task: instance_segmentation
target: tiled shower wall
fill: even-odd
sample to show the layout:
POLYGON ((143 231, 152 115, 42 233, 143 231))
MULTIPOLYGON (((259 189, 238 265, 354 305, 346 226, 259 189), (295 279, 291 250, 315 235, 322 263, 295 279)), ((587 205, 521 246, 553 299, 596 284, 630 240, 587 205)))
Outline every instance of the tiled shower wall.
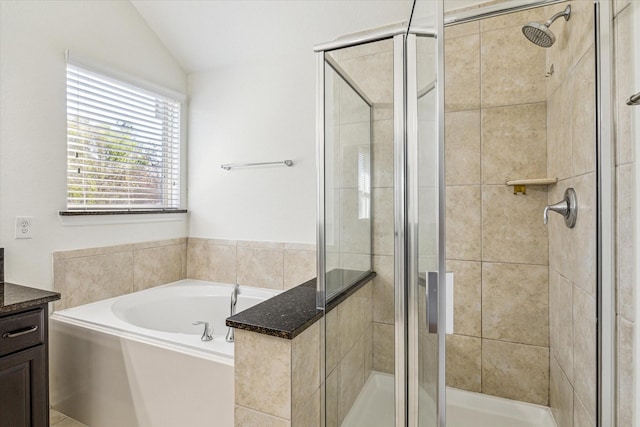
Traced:
POLYGON ((54 252, 54 289, 62 294, 62 299, 55 303, 55 311, 133 292, 187 278, 284 290, 298 285, 316 276, 315 245, 289 243, 237 241, 194 238, 176 239, 106 247, 54 252))
POLYGON ((521 27, 525 22, 545 20, 544 9, 533 10, 447 27, 445 43, 445 125, 447 244, 447 269, 455 274, 454 334, 447 337, 447 384, 454 387, 539 404, 548 404, 549 343, 548 324, 548 254, 547 231, 542 222, 542 211, 547 202, 547 188, 528 186, 525 194, 516 195, 504 182, 514 179, 543 178, 547 176, 545 61, 545 51, 523 38, 521 27))
POLYGON ((618 426, 631 426, 639 415, 633 404, 639 400, 634 394, 634 380, 635 370, 640 368, 633 363, 634 330, 637 326, 635 301, 637 284, 634 279, 637 267, 634 262, 635 253, 633 239, 634 229, 640 225, 633 221, 638 216, 634 208, 635 198, 638 197, 637 182, 633 179, 636 167, 631 115, 633 109, 640 108, 627 106, 625 102, 628 97, 640 89, 640 80, 638 71, 633 69, 632 58, 632 31, 637 31, 638 17, 640 13, 640 4, 626 0, 615 0, 614 5, 615 63, 615 100, 614 104, 615 124, 616 204, 616 292, 617 296, 616 313, 617 345, 617 392, 619 397, 616 417, 618 426))
MULTIPOLYGON (((554 65, 554 74, 546 81, 548 134, 548 174, 559 179, 558 184, 550 188, 548 203, 555 203, 562 200, 565 188, 575 187, 579 207, 576 226, 569 230, 560 216, 553 214, 549 221, 550 381, 550 404, 558 426, 595 426, 596 394, 596 196, 595 157, 596 153, 595 114, 595 60, 593 3, 573 1, 570 21, 553 29, 558 41, 547 52, 547 69, 554 65)), ((555 13, 567 4, 563 3, 546 7, 546 15, 555 13)))

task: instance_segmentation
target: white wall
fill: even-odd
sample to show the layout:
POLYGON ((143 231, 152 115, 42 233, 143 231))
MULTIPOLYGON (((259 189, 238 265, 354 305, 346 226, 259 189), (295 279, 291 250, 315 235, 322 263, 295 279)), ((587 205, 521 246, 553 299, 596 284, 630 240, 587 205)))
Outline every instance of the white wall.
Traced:
MULTIPOLYGON (((174 90, 186 92, 187 84, 186 75, 128 1, 0 1, 0 246, 5 247, 5 277, 7 281, 48 289, 53 287, 51 253, 55 251, 181 237, 186 235, 186 219, 181 217, 173 221, 154 222, 124 223, 105 225, 64 225, 57 213, 66 208, 66 159, 65 50, 174 90), (17 215, 34 217, 34 237, 29 240, 14 240, 14 222, 17 215)), ((86 219, 65 221, 78 224, 86 219)))
POLYGON ((213 71, 190 74, 189 79, 190 104, 189 109, 189 204, 191 215, 189 236, 228 239, 308 243, 315 243, 316 195, 315 112, 315 56, 310 48, 283 56, 213 71), (224 170, 219 167, 222 163, 275 161, 291 159, 295 166, 224 170))

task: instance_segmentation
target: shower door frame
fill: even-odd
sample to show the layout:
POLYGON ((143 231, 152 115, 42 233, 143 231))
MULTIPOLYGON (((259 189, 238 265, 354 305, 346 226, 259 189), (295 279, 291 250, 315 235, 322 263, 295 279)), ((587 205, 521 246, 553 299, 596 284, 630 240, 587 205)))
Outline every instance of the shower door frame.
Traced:
MULTIPOLYGON (((413 287, 417 279, 417 269, 409 257, 417 255, 417 211, 408 218, 407 202, 418 204, 408 193, 415 183, 408 183, 409 174, 417 179, 417 160, 408 158, 415 153, 409 153, 407 145, 411 144, 414 151, 417 147, 416 135, 412 133, 413 141, 409 141, 408 123, 416 125, 413 115, 418 111, 408 111, 407 73, 411 73, 410 79, 415 82, 417 70, 408 68, 407 40, 412 36, 415 55, 415 35, 438 39, 438 74, 443 68, 442 37, 438 38, 433 28, 417 28, 411 31, 406 23, 376 31, 340 39, 313 47, 316 54, 316 123, 318 180, 317 185, 317 308, 324 310, 326 301, 325 244, 325 202, 324 198, 325 132, 325 52, 388 39, 393 39, 394 158, 394 284, 394 291, 395 427, 418 426, 417 335, 418 310, 412 310, 414 299, 422 296, 415 294, 413 287), (416 332, 416 340, 409 335, 416 332), (411 162, 411 172, 407 169, 411 162)), ((428 427, 445 427, 445 378, 444 363, 445 341, 444 328, 438 327, 438 393, 437 426, 428 427)), ((440 290, 445 288, 444 239, 444 170, 440 167, 438 180, 439 214, 439 274, 440 290)), ((438 127, 437 141, 440 160, 437 165, 442 165, 444 160, 444 117, 442 113, 444 104, 444 82, 437 78, 438 101, 436 122, 438 127)), ((445 291, 438 291, 438 325, 444 325, 445 314, 445 291)), ((442 17, 442 2, 438 1, 438 16, 442 17)), ((325 368, 321 366, 321 377, 325 378, 325 368)), ((443 28, 442 19, 439 19, 439 29, 443 28)))

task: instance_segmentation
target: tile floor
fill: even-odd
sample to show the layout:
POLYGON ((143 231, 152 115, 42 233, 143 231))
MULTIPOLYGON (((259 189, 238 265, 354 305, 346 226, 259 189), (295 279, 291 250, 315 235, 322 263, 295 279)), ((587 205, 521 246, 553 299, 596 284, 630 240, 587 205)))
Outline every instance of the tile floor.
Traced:
POLYGON ((53 427, 89 427, 57 411, 50 409, 50 425, 53 427))

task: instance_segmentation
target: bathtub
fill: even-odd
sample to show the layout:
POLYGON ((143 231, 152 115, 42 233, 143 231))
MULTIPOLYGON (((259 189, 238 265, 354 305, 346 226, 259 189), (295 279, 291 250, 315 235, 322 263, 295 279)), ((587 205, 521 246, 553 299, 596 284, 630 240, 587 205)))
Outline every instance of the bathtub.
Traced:
MULTIPOLYGON (((229 315, 232 285, 187 279, 127 295, 55 312, 50 317, 50 400, 53 408, 92 427, 111 426, 234 426, 233 344, 225 341, 227 330, 225 320, 229 315), (201 341, 204 325, 192 325, 197 321, 208 321, 213 329, 213 341, 201 341)), ((237 313, 275 295, 278 291, 241 286, 238 293, 237 313)))

